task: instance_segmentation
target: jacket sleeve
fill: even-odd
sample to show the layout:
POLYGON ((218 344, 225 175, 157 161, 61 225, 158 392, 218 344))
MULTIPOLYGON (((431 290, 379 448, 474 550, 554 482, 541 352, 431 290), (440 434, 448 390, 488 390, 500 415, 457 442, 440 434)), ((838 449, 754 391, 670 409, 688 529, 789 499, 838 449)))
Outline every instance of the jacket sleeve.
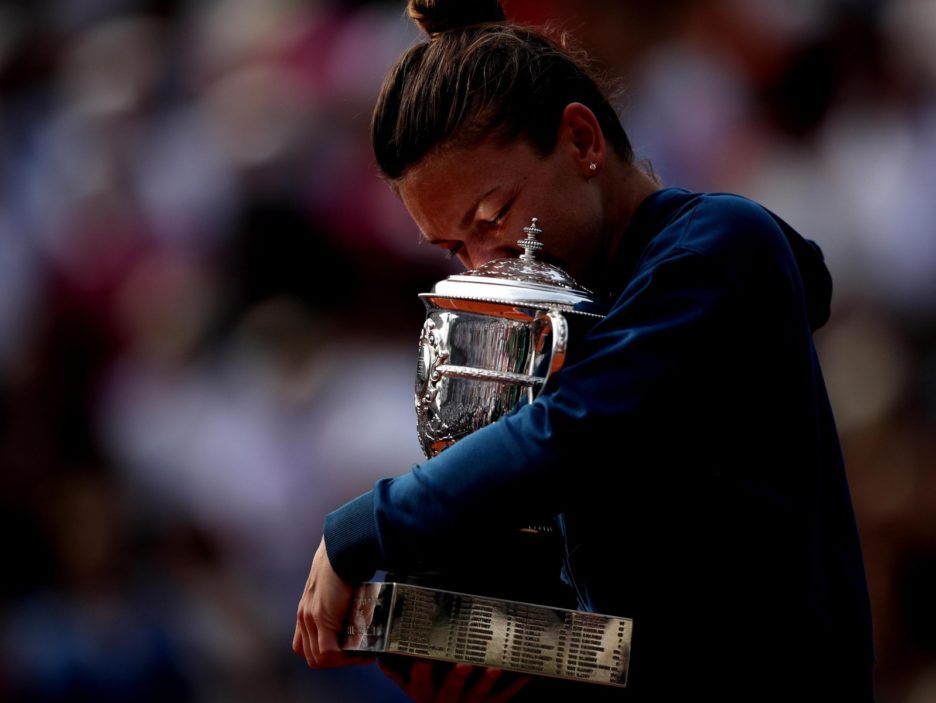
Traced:
POLYGON ((713 325, 721 325, 738 295, 732 278, 718 261, 690 249, 673 248, 657 263, 640 269, 606 316, 580 340, 579 353, 557 374, 554 385, 534 402, 458 441, 435 458, 414 467, 408 474, 378 481, 374 489, 328 515, 325 525, 325 542, 332 565, 341 577, 350 582, 368 578, 378 569, 404 569, 432 560, 433 550, 472 549, 479 534, 523 526, 564 510, 579 486, 596 485, 601 467, 573 461, 579 447, 600 445, 615 428, 626 427, 660 388, 670 386, 692 366, 695 349, 709 341, 713 325))

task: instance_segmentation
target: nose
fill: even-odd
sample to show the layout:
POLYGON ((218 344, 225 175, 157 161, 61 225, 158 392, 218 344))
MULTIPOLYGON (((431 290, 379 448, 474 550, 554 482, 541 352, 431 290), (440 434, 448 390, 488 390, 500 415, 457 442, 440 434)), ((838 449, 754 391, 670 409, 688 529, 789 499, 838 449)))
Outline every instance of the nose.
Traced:
POLYGON ((458 252, 457 257, 467 269, 472 269, 477 268, 493 260, 501 258, 511 258, 516 257, 519 252, 514 250, 509 247, 495 243, 481 243, 467 242, 458 252))
POLYGON ((466 270, 471 270, 469 269, 475 268, 472 262, 473 261, 471 255, 464 248, 455 256, 462 264, 466 270))

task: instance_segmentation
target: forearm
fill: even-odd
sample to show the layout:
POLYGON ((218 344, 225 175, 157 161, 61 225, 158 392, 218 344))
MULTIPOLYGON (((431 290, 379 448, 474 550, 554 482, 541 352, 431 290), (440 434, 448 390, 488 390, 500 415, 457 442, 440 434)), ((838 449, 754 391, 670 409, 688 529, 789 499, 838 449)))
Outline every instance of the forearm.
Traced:
POLYGON ((507 417, 464 438, 437 457, 396 478, 379 480, 373 490, 351 501, 326 517, 325 538, 330 559, 336 571, 347 581, 364 581, 378 569, 407 569, 430 559, 436 549, 466 547, 482 533, 521 527, 558 512, 558 493, 552 471, 556 453, 550 451, 551 433, 545 423, 546 411, 543 407, 528 407, 522 415, 507 417))
MULTIPOLYGON (((711 339, 729 340, 736 317, 734 290, 724 279, 724 268, 693 252, 679 251, 644 280, 638 277, 613 310, 577 345, 581 353, 555 376, 555 388, 520 410, 459 440, 441 454, 400 477, 378 481, 374 490, 327 516, 325 537, 333 567, 346 581, 362 580, 378 569, 406 570, 451 549, 472 548, 480 537, 519 528, 563 511, 568 504, 582 500, 581 491, 603 480, 595 451, 612 439, 629 447, 639 447, 648 418, 664 422, 679 400, 694 391, 685 387, 709 376, 711 339)), ((618 485, 627 479, 616 475, 618 485)))

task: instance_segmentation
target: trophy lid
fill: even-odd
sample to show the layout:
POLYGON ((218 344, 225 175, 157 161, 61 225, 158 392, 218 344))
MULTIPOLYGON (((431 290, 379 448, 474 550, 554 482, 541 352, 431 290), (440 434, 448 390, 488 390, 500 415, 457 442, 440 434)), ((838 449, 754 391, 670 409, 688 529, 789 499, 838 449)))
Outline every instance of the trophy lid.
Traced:
POLYGON ((500 305, 552 309, 589 315, 604 316, 604 310, 596 295, 580 285, 567 273, 560 268, 536 259, 534 254, 544 247, 537 237, 542 231, 538 226, 538 218, 533 218, 531 224, 523 229, 527 236, 516 243, 525 251, 520 257, 495 259, 461 274, 453 275, 435 284, 431 292, 420 294, 421 298, 438 304, 448 302, 442 307, 454 307, 450 301, 472 301, 500 305))

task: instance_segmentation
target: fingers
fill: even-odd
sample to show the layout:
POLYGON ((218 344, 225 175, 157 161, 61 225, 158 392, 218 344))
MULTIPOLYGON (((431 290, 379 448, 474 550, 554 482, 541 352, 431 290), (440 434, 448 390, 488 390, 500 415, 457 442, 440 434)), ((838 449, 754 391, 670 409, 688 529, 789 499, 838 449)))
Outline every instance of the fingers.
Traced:
POLYGON ((313 559, 308 578, 300 600, 297 615, 297 634, 294 634, 293 647, 299 654, 297 636, 301 641, 301 652, 310 667, 317 668, 340 666, 370 661, 368 657, 348 657, 340 648, 338 639, 350 605, 353 589, 349 584, 344 583, 331 567, 323 539, 313 559))
POLYGON ((532 679, 530 676, 519 676, 512 681, 497 694, 489 699, 489 703, 505 703, 515 697, 532 679))
POLYGON ((340 666, 344 664, 347 657, 339 647, 337 639, 337 633, 333 630, 320 627, 317 630, 317 637, 315 642, 316 648, 316 664, 320 667, 331 667, 340 666))
POLYGON ((317 634, 315 622, 310 613, 303 611, 300 622, 300 626, 302 634, 304 654, 309 668, 315 668, 318 657, 317 634))
POLYGON ((480 678, 471 690, 472 700, 482 700, 487 701, 491 691, 502 675, 502 670, 494 668, 485 669, 480 678))
POLYGON ((515 697, 530 681, 532 677, 512 674, 505 678, 503 669, 489 668, 483 671, 479 679, 466 693, 465 697, 461 700, 465 703, 505 703, 515 697), (509 681, 503 688, 496 693, 492 694, 493 689, 503 679, 509 681))
POLYGON ((432 701, 435 693, 435 688, 433 680, 432 663, 425 661, 415 660, 411 669, 409 685, 405 689, 408 694, 415 701, 432 701))
POLYGON ((437 703, 431 663, 419 660, 411 660, 407 657, 401 659, 393 656, 389 658, 378 658, 378 665, 383 673, 406 693, 409 698, 416 703, 437 703))
POLYGON ((454 703, 465 700, 463 697, 465 685, 469 676, 473 670, 472 666, 465 664, 456 664, 444 678, 438 692, 437 703, 454 703))
POLYGON ((373 655, 366 653, 355 655, 348 655, 339 645, 337 632, 331 629, 317 626, 315 618, 309 614, 300 612, 293 640, 293 650, 305 658, 309 668, 330 668, 351 665, 359 665, 368 664, 373 661, 373 655))
POLYGON ((508 679, 500 669, 489 669, 477 670, 481 675, 475 683, 469 683, 475 667, 462 663, 453 665, 416 659, 411 662, 409 676, 396 660, 381 658, 377 660, 379 668, 416 703, 506 703, 515 697, 530 681, 532 677, 510 674, 508 679), (434 673, 439 671, 442 666, 445 672, 440 684, 435 683, 434 673), (497 684, 504 681, 508 681, 498 692, 492 693, 497 684))
POLYGON ((293 649, 306 659, 307 665, 311 668, 315 668, 318 654, 316 621, 312 614, 311 594, 307 587, 298 606, 296 631, 293 642, 293 649), (298 637, 300 648, 296 648, 298 637))
POLYGON ((298 622, 298 620, 295 628, 294 637, 292 643, 292 649, 296 654, 303 655, 303 649, 302 638, 298 622))

